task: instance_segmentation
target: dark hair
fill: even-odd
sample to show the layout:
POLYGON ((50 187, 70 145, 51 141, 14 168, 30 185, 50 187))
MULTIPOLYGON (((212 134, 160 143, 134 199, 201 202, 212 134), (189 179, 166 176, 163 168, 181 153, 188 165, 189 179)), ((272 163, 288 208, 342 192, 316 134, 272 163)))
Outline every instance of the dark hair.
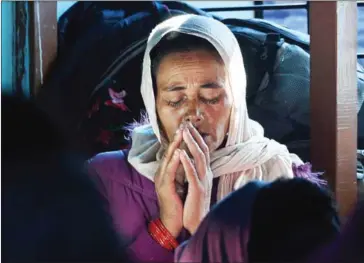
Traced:
POLYGON ((285 262, 301 262, 317 249, 331 241, 339 232, 340 222, 335 203, 332 195, 329 191, 301 178, 293 179, 279 179, 264 187, 260 190, 253 205, 251 221, 250 236, 248 244, 248 252, 249 262, 255 263, 260 262, 280 263, 285 262))
POLYGON ((60 145, 62 137, 56 130, 50 120, 30 101, 13 97, 2 99, 2 120, 8 124, 3 126, 3 142, 8 143, 7 150, 12 151, 3 153, 7 156, 2 161, 2 239, 2 261, 7 262, 35 262, 39 261, 50 262, 97 262, 106 261, 113 262, 124 258, 121 242, 114 231, 110 215, 105 211, 106 203, 89 177, 84 171, 84 160, 79 155, 74 156, 69 153, 66 148, 60 145))
POLYGON ((159 66, 163 58, 170 54, 180 52, 188 52, 198 50, 205 50, 216 56, 217 59, 222 60, 218 52, 214 46, 210 42, 203 38, 192 35, 176 32, 170 32, 164 36, 156 46, 151 50, 150 54, 151 62, 152 60, 151 66, 153 82, 153 88, 156 95, 156 90, 155 79, 159 66))

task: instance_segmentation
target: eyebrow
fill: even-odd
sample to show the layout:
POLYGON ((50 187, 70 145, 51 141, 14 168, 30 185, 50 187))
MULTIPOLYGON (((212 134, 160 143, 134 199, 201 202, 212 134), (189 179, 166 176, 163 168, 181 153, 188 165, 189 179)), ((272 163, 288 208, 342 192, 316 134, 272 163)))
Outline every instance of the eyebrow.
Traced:
MULTIPOLYGON (((210 82, 202 85, 200 85, 200 88, 209 89, 220 89, 224 87, 220 84, 215 82, 210 82)), ((170 87, 167 87, 163 90, 168 91, 177 91, 184 90, 187 88, 184 86, 174 86, 170 87)))

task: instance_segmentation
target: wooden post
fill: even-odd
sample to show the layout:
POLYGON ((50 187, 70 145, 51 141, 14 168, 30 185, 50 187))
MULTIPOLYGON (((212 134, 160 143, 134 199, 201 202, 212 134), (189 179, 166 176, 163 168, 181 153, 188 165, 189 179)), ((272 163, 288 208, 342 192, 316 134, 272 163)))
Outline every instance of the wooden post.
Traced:
POLYGON ((12 34, 14 44, 13 57, 15 58, 13 67, 15 72, 14 77, 15 90, 14 93, 28 97, 36 95, 47 73, 49 67, 56 56, 57 48, 57 1, 51 1, 47 2, 43 1, 17 1, 12 3, 14 6, 14 31, 12 34))
POLYGON ((311 67, 311 158, 314 168, 323 170, 336 197, 338 203, 341 216, 345 218, 353 207, 357 197, 356 172, 357 124, 357 75, 356 71, 357 55, 357 6, 356 1, 312 1, 310 5, 311 67))
POLYGON ((43 83, 49 69, 57 55, 57 1, 35 1, 31 3, 31 26, 33 27, 32 38, 32 52, 33 56, 32 63, 34 67, 32 89, 32 95, 37 95, 39 89, 43 83))

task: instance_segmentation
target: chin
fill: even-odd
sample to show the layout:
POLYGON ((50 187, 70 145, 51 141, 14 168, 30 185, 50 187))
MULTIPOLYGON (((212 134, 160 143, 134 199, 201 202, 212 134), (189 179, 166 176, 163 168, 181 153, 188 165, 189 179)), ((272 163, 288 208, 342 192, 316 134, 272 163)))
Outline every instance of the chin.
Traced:
POLYGON ((227 138, 224 139, 218 142, 214 142, 213 146, 211 148, 210 152, 218 150, 225 147, 226 146, 227 138))
POLYGON ((211 144, 207 143, 207 145, 209 149, 210 154, 212 152, 213 152, 219 148, 215 142, 209 143, 211 144))

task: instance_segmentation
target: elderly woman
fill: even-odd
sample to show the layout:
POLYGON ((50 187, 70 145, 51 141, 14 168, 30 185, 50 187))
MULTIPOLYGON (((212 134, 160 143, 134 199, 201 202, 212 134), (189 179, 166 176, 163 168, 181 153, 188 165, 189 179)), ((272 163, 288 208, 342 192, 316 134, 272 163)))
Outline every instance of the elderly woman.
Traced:
POLYGON ((181 15, 167 20, 157 26, 150 35, 144 57, 141 90, 150 123, 136 128, 132 131, 132 145, 130 151, 107 152, 98 155, 89 161, 89 169, 97 181, 100 190, 109 201, 109 210, 113 217, 116 230, 127 242, 129 256, 137 262, 172 262, 175 248, 183 241, 193 234, 208 211, 210 206, 253 179, 271 181, 282 175, 293 177, 293 157, 298 165, 303 164, 296 156, 290 155, 285 146, 264 137, 262 126, 248 118, 245 97, 246 79, 243 60, 238 42, 231 31, 222 23, 211 18, 193 15, 181 15))

